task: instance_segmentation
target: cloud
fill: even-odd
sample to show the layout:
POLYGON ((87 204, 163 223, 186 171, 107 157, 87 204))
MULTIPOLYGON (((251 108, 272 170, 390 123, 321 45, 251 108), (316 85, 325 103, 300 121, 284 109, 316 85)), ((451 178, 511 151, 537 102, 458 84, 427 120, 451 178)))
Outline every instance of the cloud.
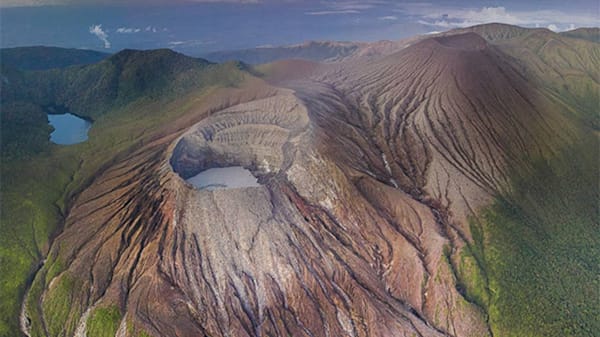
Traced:
POLYGON ((398 20, 397 16, 393 16, 389 15, 391 16, 384 16, 377 18, 380 20, 389 21, 393 21, 398 20))
POLYGON ((557 31, 559 30, 557 26, 554 24, 549 24, 547 27, 548 29, 553 31, 557 31))
POLYGON ((129 27, 121 27, 116 30, 117 33, 124 34, 130 34, 144 32, 152 33, 156 33, 160 31, 165 32, 169 30, 166 28, 160 28, 156 27, 149 25, 151 26, 146 26, 145 28, 129 27))
POLYGON ((100 24, 98 25, 94 25, 89 27, 89 32, 94 35, 104 43, 104 48, 109 49, 111 48, 111 44, 108 39, 108 34, 102 29, 102 25, 100 24))
POLYGON ((418 23, 425 25, 446 28, 466 27, 481 24, 493 22, 525 26, 546 26, 551 25, 558 30, 569 27, 574 26, 573 21, 579 25, 597 26, 598 21, 593 15, 566 13, 561 11, 544 9, 527 11, 510 11, 501 6, 497 7, 469 8, 464 9, 426 5, 427 4, 406 4, 401 6, 396 11, 412 16, 416 17, 418 23))
POLYGON ((175 41, 171 41, 167 44, 171 47, 187 47, 198 46, 215 44, 217 42, 210 40, 179 40, 175 41))
POLYGON ((306 15, 328 15, 351 14, 359 14, 366 10, 382 5, 389 4, 389 1, 385 0, 334 0, 330 1, 322 1, 321 4, 325 7, 318 10, 313 11, 305 12, 306 15))
POLYGON ((117 33, 126 34, 137 33, 141 31, 141 29, 139 28, 133 28, 121 27, 116 30, 117 33))
POLYGON ((358 14, 361 12, 357 10, 325 10, 323 11, 322 11, 305 12, 306 15, 331 15, 350 14, 358 14))
POLYGON ((370 1, 367 0, 363 1, 333 1, 327 2, 328 7, 337 10, 364 10, 372 8, 383 2, 380 1, 370 1))

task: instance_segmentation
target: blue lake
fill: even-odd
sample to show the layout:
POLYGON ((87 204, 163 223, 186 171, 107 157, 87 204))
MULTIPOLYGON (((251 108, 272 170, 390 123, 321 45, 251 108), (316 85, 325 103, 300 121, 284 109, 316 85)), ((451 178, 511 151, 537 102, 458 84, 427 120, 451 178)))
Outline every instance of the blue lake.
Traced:
POLYGON ((50 139, 53 143, 63 145, 68 145, 80 143, 86 141, 88 138, 88 131, 91 127, 92 123, 67 112, 66 114, 48 114, 49 124, 53 126, 55 130, 50 134, 50 139))

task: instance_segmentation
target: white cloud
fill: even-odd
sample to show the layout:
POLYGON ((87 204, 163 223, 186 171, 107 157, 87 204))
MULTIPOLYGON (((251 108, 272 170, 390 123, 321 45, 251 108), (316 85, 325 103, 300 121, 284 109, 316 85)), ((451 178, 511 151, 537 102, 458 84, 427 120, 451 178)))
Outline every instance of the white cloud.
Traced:
POLYGON ((135 28, 121 27, 116 30, 117 34, 118 33, 126 34, 137 33, 141 31, 141 29, 139 28, 135 28))
POLYGON ((476 9, 472 8, 462 9, 427 5, 423 4, 406 4, 401 6, 397 11, 408 15, 417 17, 417 22, 426 25, 445 28, 465 27, 492 22, 526 26, 545 26, 552 25, 558 30, 562 28, 566 29, 573 26, 572 22, 578 22, 579 25, 586 26, 598 26, 599 20, 594 15, 584 14, 583 15, 568 13, 556 10, 509 11, 504 7, 485 7, 476 9))
POLYGON ((327 2, 328 7, 337 10, 364 10, 372 8, 380 2, 376 1, 370 1, 335 1, 327 2))
POLYGON ((215 44, 215 41, 209 40, 178 40, 174 41, 171 41, 167 44, 171 47, 186 47, 195 46, 208 45, 215 44))
POLYGON ((377 18, 380 20, 389 21, 393 21, 398 20, 397 16, 393 16, 391 15, 389 16, 384 16, 377 18))
POLYGON ((130 27, 121 27, 116 30, 117 33, 126 34, 130 34, 137 33, 141 32, 156 33, 160 31, 165 32, 169 30, 166 28, 160 28, 152 26, 148 26, 144 28, 130 27))
POLYGON ((304 14, 309 15, 331 15, 350 14, 358 14, 361 12, 357 10, 326 10, 324 11, 319 11, 307 12, 304 14))
POLYGON ((557 26, 554 24, 550 24, 546 27, 550 30, 555 31, 555 32, 559 30, 557 26))
POLYGON ((382 5, 389 4, 389 0, 332 0, 328 1, 322 1, 321 3, 325 8, 313 11, 305 12, 306 15, 326 15, 349 14, 359 14, 366 10, 382 5))
MULTIPOLYGON (((145 27, 143 30, 146 32, 150 32, 155 33, 162 29, 160 29, 156 27, 150 25, 150 26, 145 27)), ((167 31, 167 29, 165 28, 163 28, 162 31, 167 31)), ((140 30, 141 32, 141 29, 140 30)))
POLYGON ((108 34, 102 29, 102 25, 100 24, 98 25, 94 25, 89 27, 89 32, 97 37, 104 43, 104 48, 108 49, 111 48, 111 44, 108 39, 108 34))

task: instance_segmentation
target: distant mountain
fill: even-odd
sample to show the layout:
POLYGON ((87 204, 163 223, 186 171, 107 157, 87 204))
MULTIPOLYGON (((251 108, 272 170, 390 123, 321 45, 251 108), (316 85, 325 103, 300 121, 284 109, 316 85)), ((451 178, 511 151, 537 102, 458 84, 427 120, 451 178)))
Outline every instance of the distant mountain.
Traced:
POLYGON ((260 47, 248 49, 214 52, 203 56, 207 59, 216 62, 220 62, 232 60, 236 60, 251 64, 258 64, 267 63, 283 59, 302 59, 314 61, 324 61, 346 57, 359 49, 359 43, 345 42, 313 41, 302 44, 288 46, 260 47))
POLYGON ((62 105, 77 113, 94 118, 111 107, 122 105, 138 97, 156 97, 169 93, 180 93, 202 81, 201 73, 214 64, 202 59, 192 58, 168 49, 146 51, 124 50, 95 64, 34 72, 22 71, 8 68, 2 64, 5 81, 2 87, 2 98, 5 102, 25 100, 32 101, 42 105, 62 105))
POLYGON ((324 41, 311 41, 301 44, 288 46, 262 47, 248 49, 216 52, 204 55, 206 59, 216 62, 221 62, 231 60, 236 60, 250 64, 262 64, 287 59, 298 59, 321 62, 330 62, 341 61, 360 58, 372 58, 393 53, 403 48, 420 39, 421 37, 407 39, 396 41, 391 41, 385 40, 373 42, 346 42, 324 41))
POLYGON ((600 42, 600 28, 596 27, 591 28, 579 28, 572 30, 559 33, 564 36, 588 40, 594 42, 600 42))
POLYGON ((107 58, 110 54, 89 50, 60 48, 58 47, 33 46, 31 47, 20 47, 0 49, 0 62, 4 65, 23 70, 45 70, 55 68, 63 68, 74 65, 82 65, 95 63, 107 58))
POLYGON ((474 32, 489 41, 497 41, 510 39, 524 35, 533 30, 531 29, 522 27, 499 23, 493 23, 489 24, 485 24, 473 26, 465 28, 461 28, 455 29, 439 34, 440 35, 450 35, 461 34, 469 32, 474 32))
MULTIPOLYGON (((311 41, 301 44, 286 46, 273 46, 214 52, 202 56, 207 59, 214 62, 221 62, 235 60, 250 64, 263 64, 286 59, 297 59, 320 62, 333 62, 360 59, 372 60, 378 57, 389 55, 428 37, 426 35, 395 41, 357 42, 311 41)), ((535 32, 549 32, 547 28, 527 28, 499 23, 491 23, 456 29, 435 35, 451 35, 474 32, 491 42, 500 42, 525 36, 535 32)), ((588 40, 595 42, 600 42, 600 28, 580 28, 575 30, 560 33, 561 36, 588 40)))

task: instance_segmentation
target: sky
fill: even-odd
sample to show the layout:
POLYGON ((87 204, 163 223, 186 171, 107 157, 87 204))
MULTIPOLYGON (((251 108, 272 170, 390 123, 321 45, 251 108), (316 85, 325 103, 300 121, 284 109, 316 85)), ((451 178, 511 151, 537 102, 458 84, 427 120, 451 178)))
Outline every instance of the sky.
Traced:
POLYGON ((485 0, 473 1, 457 0, 405 1, 375 0, 331 0, 327 1, 273 0, 133 0, 129 1, 107 0, 0 0, 0 47, 43 45, 100 50, 112 53, 125 48, 142 49, 169 48, 195 56, 214 51, 300 43, 311 40, 372 41, 385 39, 396 40, 416 35, 491 22, 499 22, 529 27, 544 27, 558 32, 581 27, 600 26, 600 0, 485 0))

